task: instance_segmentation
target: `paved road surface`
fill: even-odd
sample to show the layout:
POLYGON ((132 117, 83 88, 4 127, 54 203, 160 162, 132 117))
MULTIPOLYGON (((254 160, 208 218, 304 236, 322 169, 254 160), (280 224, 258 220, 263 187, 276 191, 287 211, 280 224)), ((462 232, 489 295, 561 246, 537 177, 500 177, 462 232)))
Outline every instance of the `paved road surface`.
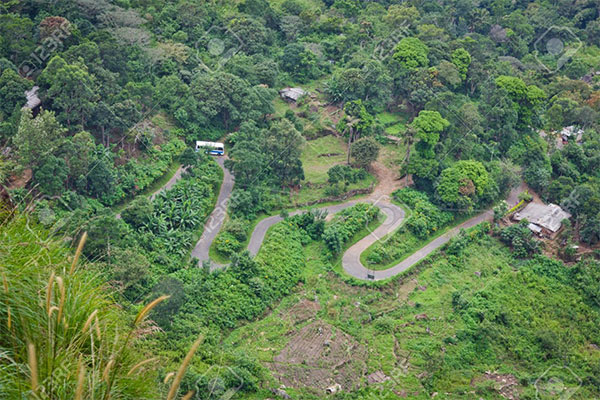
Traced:
POLYGON ((187 171, 187 167, 180 166, 175 173, 161 188, 156 191, 150 196, 150 200, 152 200, 159 194, 172 188, 178 180, 182 178, 182 174, 186 169, 187 171))
MULTIPOLYGON (((493 219, 493 212, 491 209, 477 215, 436 238, 420 249, 399 263, 387 269, 378 271, 371 271, 364 267, 360 261, 360 254, 376 241, 373 235, 369 235, 348 249, 344 254, 342 260, 342 266, 346 272, 356 278, 366 280, 369 272, 373 275, 373 280, 383 280, 394 276, 408 269, 418 263, 445 244, 450 241, 450 239, 459 234, 460 230, 470 228, 485 221, 489 221, 493 219)), ((527 188, 522 182, 518 187, 512 189, 507 199, 510 208, 518 203, 518 195, 527 188)))
MULTIPOLYGON (((358 279, 367 280, 369 272, 374 277, 370 279, 380 280, 392 277, 408 269, 418 263, 445 244, 463 229, 472 227, 484 221, 493 219, 493 210, 488 210, 477 215, 433 240, 401 262, 388 269, 379 271, 372 271, 364 267, 360 261, 360 254, 374 243, 397 230, 403 223, 405 216, 403 209, 391 203, 388 196, 376 193, 361 202, 367 202, 379 207, 385 220, 375 230, 348 249, 342 257, 342 268, 350 275, 358 279)), ((216 237, 222 226, 226 216, 227 204, 234 185, 234 178, 224 166, 224 157, 216 160, 224 172, 224 179, 219 194, 216 206, 206 222, 203 234, 192 252, 192 256, 197 258, 200 264, 204 261, 210 259, 209 254, 210 245, 216 237)), ((284 219, 280 216, 271 216, 260 221, 256 226, 251 235, 248 246, 250 254, 255 256, 258 252, 270 227, 284 219)), ((358 201, 350 201, 345 203, 319 208, 331 215, 358 203, 358 201)), ((522 184, 512 190, 507 200, 512 208, 518 201, 518 195, 526 187, 522 184)), ((222 268, 226 266, 211 262, 211 270, 222 268)), ((303 211, 298 210, 289 214, 295 215, 303 211)))
MULTIPOLYGON (((181 179, 182 174, 187 168, 188 167, 179 166, 179 167, 173 176, 162 186, 157 190, 150 195, 149 199, 152 200, 159 194, 164 191, 171 189, 178 180, 181 179)), ((120 219, 121 217, 121 213, 118 213, 115 217, 116 219, 120 219)))
MULTIPOLYGON (((222 226, 226 216, 227 205, 234 185, 234 178, 227 168, 224 167, 224 162, 227 156, 217 158, 217 162, 223 171, 224 177, 215 207, 206 222, 203 233, 192 252, 191 255, 199 260, 199 265, 201 265, 202 261, 209 260, 209 251, 211 243, 214 241, 222 226)), ((224 266, 211 262, 211 269, 219 268, 224 266)))

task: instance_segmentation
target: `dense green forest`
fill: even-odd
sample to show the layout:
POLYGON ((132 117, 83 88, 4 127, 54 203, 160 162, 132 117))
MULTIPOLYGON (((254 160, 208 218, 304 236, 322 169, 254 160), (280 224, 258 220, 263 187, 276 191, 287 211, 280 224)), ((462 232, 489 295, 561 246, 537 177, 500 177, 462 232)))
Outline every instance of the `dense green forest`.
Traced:
POLYGON ((593 398, 600 397, 600 7, 596 1, 444 0, 439 1, 347 0, 5 0, 0 3, 0 286, 0 398, 89 399, 343 398, 593 398), (358 256, 369 271, 385 271, 447 235, 449 239, 401 274, 376 282, 360 280, 344 268, 344 258, 355 244, 385 227, 385 215, 371 204, 389 203, 405 212, 401 226, 380 236, 358 256), (554 203, 570 215, 556 235, 534 235, 526 219, 518 223, 510 218, 530 204, 554 203), (192 257, 192 250, 212 229, 210 214, 224 216, 210 248, 211 261, 192 257), (196 140, 224 142, 227 156, 221 160, 194 149, 196 140), (266 229, 258 252, 245 251, 263 222, 278 217, 282 220, 266 229), (491 220, 459 232, 459 228, 488 211, 491 220), (235 178, 227 203, 220 200, 229 171, 235 178), (281 89, 302 88, 301 97, 287 100, 281 89), (348 206, 331 215, 313 208, 318 206, 348 206), (328 338, 310 346, 310 336, 328 338), (509 202, 517 187, 526 189, 509 202))

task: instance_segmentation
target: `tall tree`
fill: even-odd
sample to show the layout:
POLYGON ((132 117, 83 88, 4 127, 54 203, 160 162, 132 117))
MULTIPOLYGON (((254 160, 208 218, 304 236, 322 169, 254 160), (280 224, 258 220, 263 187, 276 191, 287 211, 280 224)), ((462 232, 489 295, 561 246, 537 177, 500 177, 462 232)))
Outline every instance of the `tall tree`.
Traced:
POLYGON ((422 110, 416 118, 411 122, 416 132, 416 137, 420 139, 417 150, 428 158, 433 158, 434 154, 434 147, 437 143, 439 141, 440 135, 450 124, 447 120, 442 117, 439 112, 435 111, 422 110))
POLYGON ((351 145, 352 148, 351 153, 354 160, 354 164, 362 168, 368 168, 372 162, 376 160, 378 156, 380 147, 376 140, 371 137, 366 137, 360 139, 351 145))
POLYGON ((469 210, 477 203, 488 187, 491 183, 486 169, 480 162, 471 160, 461 160, 451 167, 442 171, 439 181, 436 187, 436 195, 446 206, 460 210, 469 210))
POLYGON ((90 117, 94 108, 94 103, 97 99, 97 90, 95 80, 93 76, 89 74, 85 65, 71 64, 67 64, 57 55, 49 64, 42 74, 41 80, 48 82, 47 96, 51 99, 53 106, 63 111, 58 115, 70 128, 73 122, 79 122, 83 128, 85 126, 86 120, 90 117))
POLYGON ((396 47, 393 57, 408 71, 414 71, 420 68, 426 67, 429 65, 429 61, 428 57, 429 49, 421 40, 415 37, 406 37, 401 40, 396 47))
POLYGON ((54 112, 44 110, 33 119, 31 110, 23 108, 18 131, 13 140, 18 152, 21 164, 25 166, 36 166, 48 156, 52 154, 56 154, 64 141, 64 135, 66 131, 56 119, 54 112))
POLYGON ((267 133, 265 139, 265 146, 269 160, 269 165, 274 174, 278 178, 280 185, 290 185, 299 183, 300 180, 304 179, 304 173, 300 157, 304 139, 289 120, 285 119, 274 123, 267 133))

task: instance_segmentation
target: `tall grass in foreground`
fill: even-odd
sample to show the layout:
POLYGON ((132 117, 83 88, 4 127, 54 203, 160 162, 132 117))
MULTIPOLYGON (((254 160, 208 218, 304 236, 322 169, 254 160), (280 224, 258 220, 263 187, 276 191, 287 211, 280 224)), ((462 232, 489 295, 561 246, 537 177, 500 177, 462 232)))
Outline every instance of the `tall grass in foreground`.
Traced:
MULTIPOLYGON (((62 243, 50 237, 25 216, 17 216, 9 221, 0 224, 0 399, 32 398, 37 399, 161 399, 156 376, 157 357, 145 356, 140 342, 147 314, 166 297, 160 297, 143 308, 134 320, 114 304, 99 278, 77 263, 85 237, 74 255, 62 243)), ((169 400, 175 398, 181 377, 200 341, 193 346, 180 369, 168 395, 169 400)))

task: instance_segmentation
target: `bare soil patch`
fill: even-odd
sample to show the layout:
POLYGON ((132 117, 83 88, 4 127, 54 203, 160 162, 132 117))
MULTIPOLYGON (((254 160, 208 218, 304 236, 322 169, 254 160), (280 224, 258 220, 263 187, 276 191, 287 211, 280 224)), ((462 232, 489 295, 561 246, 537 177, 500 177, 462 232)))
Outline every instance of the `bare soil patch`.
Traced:
POLYGON ((366 372, 367 349, 351 336, 323 321, 317 320, 292 333, 289 342, 268 366, 283 385, 291 387, 301 387, 317 389, 324 392, 326 388, 339 383, 344 391, 354 390, 360 386, 360 379, 366 372))
POLYGON ((369 198, 376 201, 383 196, 388 196, 396 190, 405 186, 406 184, 405 180, 400 180, 399 172, 397 170, 389 168, 380 161, 379 160, 372 163, 371 170, 377 178, 378 182, 369 198))
POLYGON ((476 378, 470 383, 473 385, 476 383, 488 381, 493 381, 495 390, 504 398, 511 400, 519 400, 519 392, 520 386, 518 380, 514 375, 510 374, 501 374, 493 372, 487 371, 484 375, 476 378))
POLYGON ((305 299, 304 299, 297 303, 288 310, 287 316, 293 324, 298 324, 315 318, 317 313, 321 308, 319 303, 305 299))
POLYGON ((23 170, 22 175, 14 175, 9 177, 8 182, 8 189, 12 189, 23 188, 31 181, 32 177, 32 171, 29 167, 23 170))

